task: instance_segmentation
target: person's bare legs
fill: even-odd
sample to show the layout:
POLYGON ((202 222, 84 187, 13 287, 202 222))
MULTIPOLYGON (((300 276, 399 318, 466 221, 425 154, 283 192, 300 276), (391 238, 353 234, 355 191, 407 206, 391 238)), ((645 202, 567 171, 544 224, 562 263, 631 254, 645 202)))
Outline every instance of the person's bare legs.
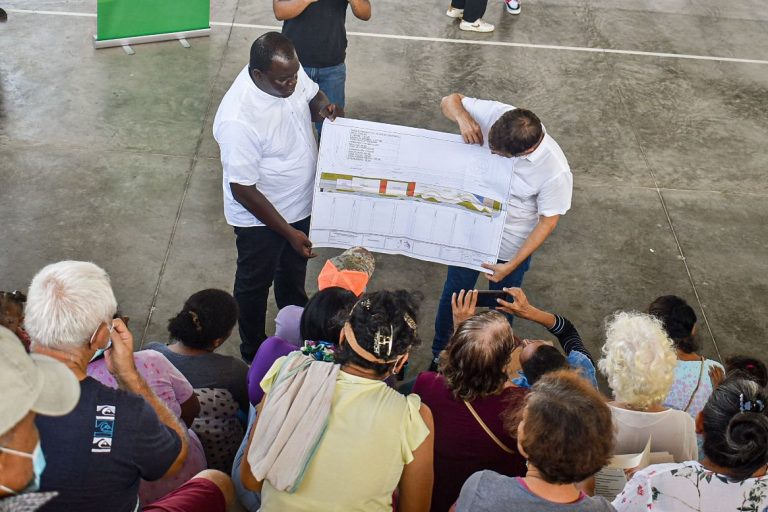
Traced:
POLYGON ((221 491, 225 498, 227 511, 232 511, 237 510, 236 506, 237 502, 234 486, 230 477, 224 472, 217 470, 208 469, 200 472, 192 478, 199 478, 208 480, 216 485, 221 491))

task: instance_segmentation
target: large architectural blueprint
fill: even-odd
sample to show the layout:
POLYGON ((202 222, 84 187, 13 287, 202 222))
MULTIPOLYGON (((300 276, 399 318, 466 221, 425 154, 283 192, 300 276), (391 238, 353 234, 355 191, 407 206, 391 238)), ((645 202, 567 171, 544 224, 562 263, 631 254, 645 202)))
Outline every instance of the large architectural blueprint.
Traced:
POLYGON ((503 158, 492 155, 487 148, 465 144, 460 136, 434 131, 342 118, 332 122, 324 122, 315 183, 310 239, 316 247, 347 248, 360 245, 374 252, 398 254, 429 261, 481 270, 481 262, 496 262, 503 230, 512 175, 503 158))

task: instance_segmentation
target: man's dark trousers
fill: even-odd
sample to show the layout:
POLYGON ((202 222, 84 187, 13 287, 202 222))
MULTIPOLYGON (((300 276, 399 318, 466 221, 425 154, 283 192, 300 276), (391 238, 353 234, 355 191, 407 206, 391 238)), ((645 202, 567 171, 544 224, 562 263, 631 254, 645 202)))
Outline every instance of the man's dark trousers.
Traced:
MULTIPOLYGON (((239 306, 239 331, 241 339, 240 351, 243 359, 250 363, 259 347, 266 337, 265 327, 267 304, 270 286, 274 283, 274 293, 278 309, 290 305, 304 306, 307 301, 305 283, 307 260, 295 251, 287 240, 266 226, 256 227, 234 227, 238 254, 234 290, 234 296, 239 306)), ((290 225, 308 234, 311 219, 307 217, 290 225)))

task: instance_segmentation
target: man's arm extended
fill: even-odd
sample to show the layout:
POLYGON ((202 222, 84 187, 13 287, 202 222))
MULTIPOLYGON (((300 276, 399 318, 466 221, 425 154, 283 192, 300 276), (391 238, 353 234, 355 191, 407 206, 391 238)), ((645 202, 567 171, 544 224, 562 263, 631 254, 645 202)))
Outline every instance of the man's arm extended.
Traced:
POLYGON ((273 10, 277 20, 286 20, 294 18, 300 15, 309 5, 318 1, 319 0, 273 0, 273 10))
POLYGON ((165 476, 173 475, 181 469, 187 457, 188 451, 188 445, 187 430, 165 404, 152 390, 136 369, 133 354, 133 337, 124 322, 117 318, 113 323, 112 339, 113 345, 105 354, 107 368, 117 381, 119 388, 140 395, 154 410, 160 422, 174 431, 181 440, 181 449, 176 459, 167 471, 165 476))
POLYGON ((485 274, 486 278, 494 282, 499 282, 515 270, 520 264, 537 250, 555 229, 561 215, 554 215, 552 216, 540 216, 539 221, 536 226, 522 245, 513 259, 505 263, 496 264, 484 263, 481 265, 485 268, 493 271, 493 274, 485 274))
POLYGON ((359 19, 365 21, 369 20, 371 17, 371 5, 369 0, 348 0, 352 10, 353 14, 359 19))
POLYGON ((312 243, 304 233, 288 224, 271 203, 255 186, 248 186, 236 183, 229 183, 234 198, 253 215, 271 229, 287 240, 295 251, 307 259, 316 256, 312 251, 312 243))
POLYGON ((453 93, 443 98, 441 102, 441 109, 444 116, 448 119, 457 123, 459 127, 464 142, 470 144, 483 144, 483 135, 480 126, 465 108, 462 103, 463 95, 458 93, 453 93))

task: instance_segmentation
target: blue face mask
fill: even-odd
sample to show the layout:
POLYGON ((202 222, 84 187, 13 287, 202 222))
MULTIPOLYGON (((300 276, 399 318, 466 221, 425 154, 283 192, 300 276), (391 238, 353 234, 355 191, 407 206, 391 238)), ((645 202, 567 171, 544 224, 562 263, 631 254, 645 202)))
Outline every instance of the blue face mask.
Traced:
POLYGON ((46 461, 41 446, 40 441, 39 440, 32 453, 27 453, 3 447, 0 447, 0 451, 26 458, 32 459, 33 463, 33 478, 27 486, 22 491, 16 491, 0 484, 0 489, 1 489, 11 494, 22 494, 30 492, 35 492, 39 489, 41 476, 46 466, 46 461))

